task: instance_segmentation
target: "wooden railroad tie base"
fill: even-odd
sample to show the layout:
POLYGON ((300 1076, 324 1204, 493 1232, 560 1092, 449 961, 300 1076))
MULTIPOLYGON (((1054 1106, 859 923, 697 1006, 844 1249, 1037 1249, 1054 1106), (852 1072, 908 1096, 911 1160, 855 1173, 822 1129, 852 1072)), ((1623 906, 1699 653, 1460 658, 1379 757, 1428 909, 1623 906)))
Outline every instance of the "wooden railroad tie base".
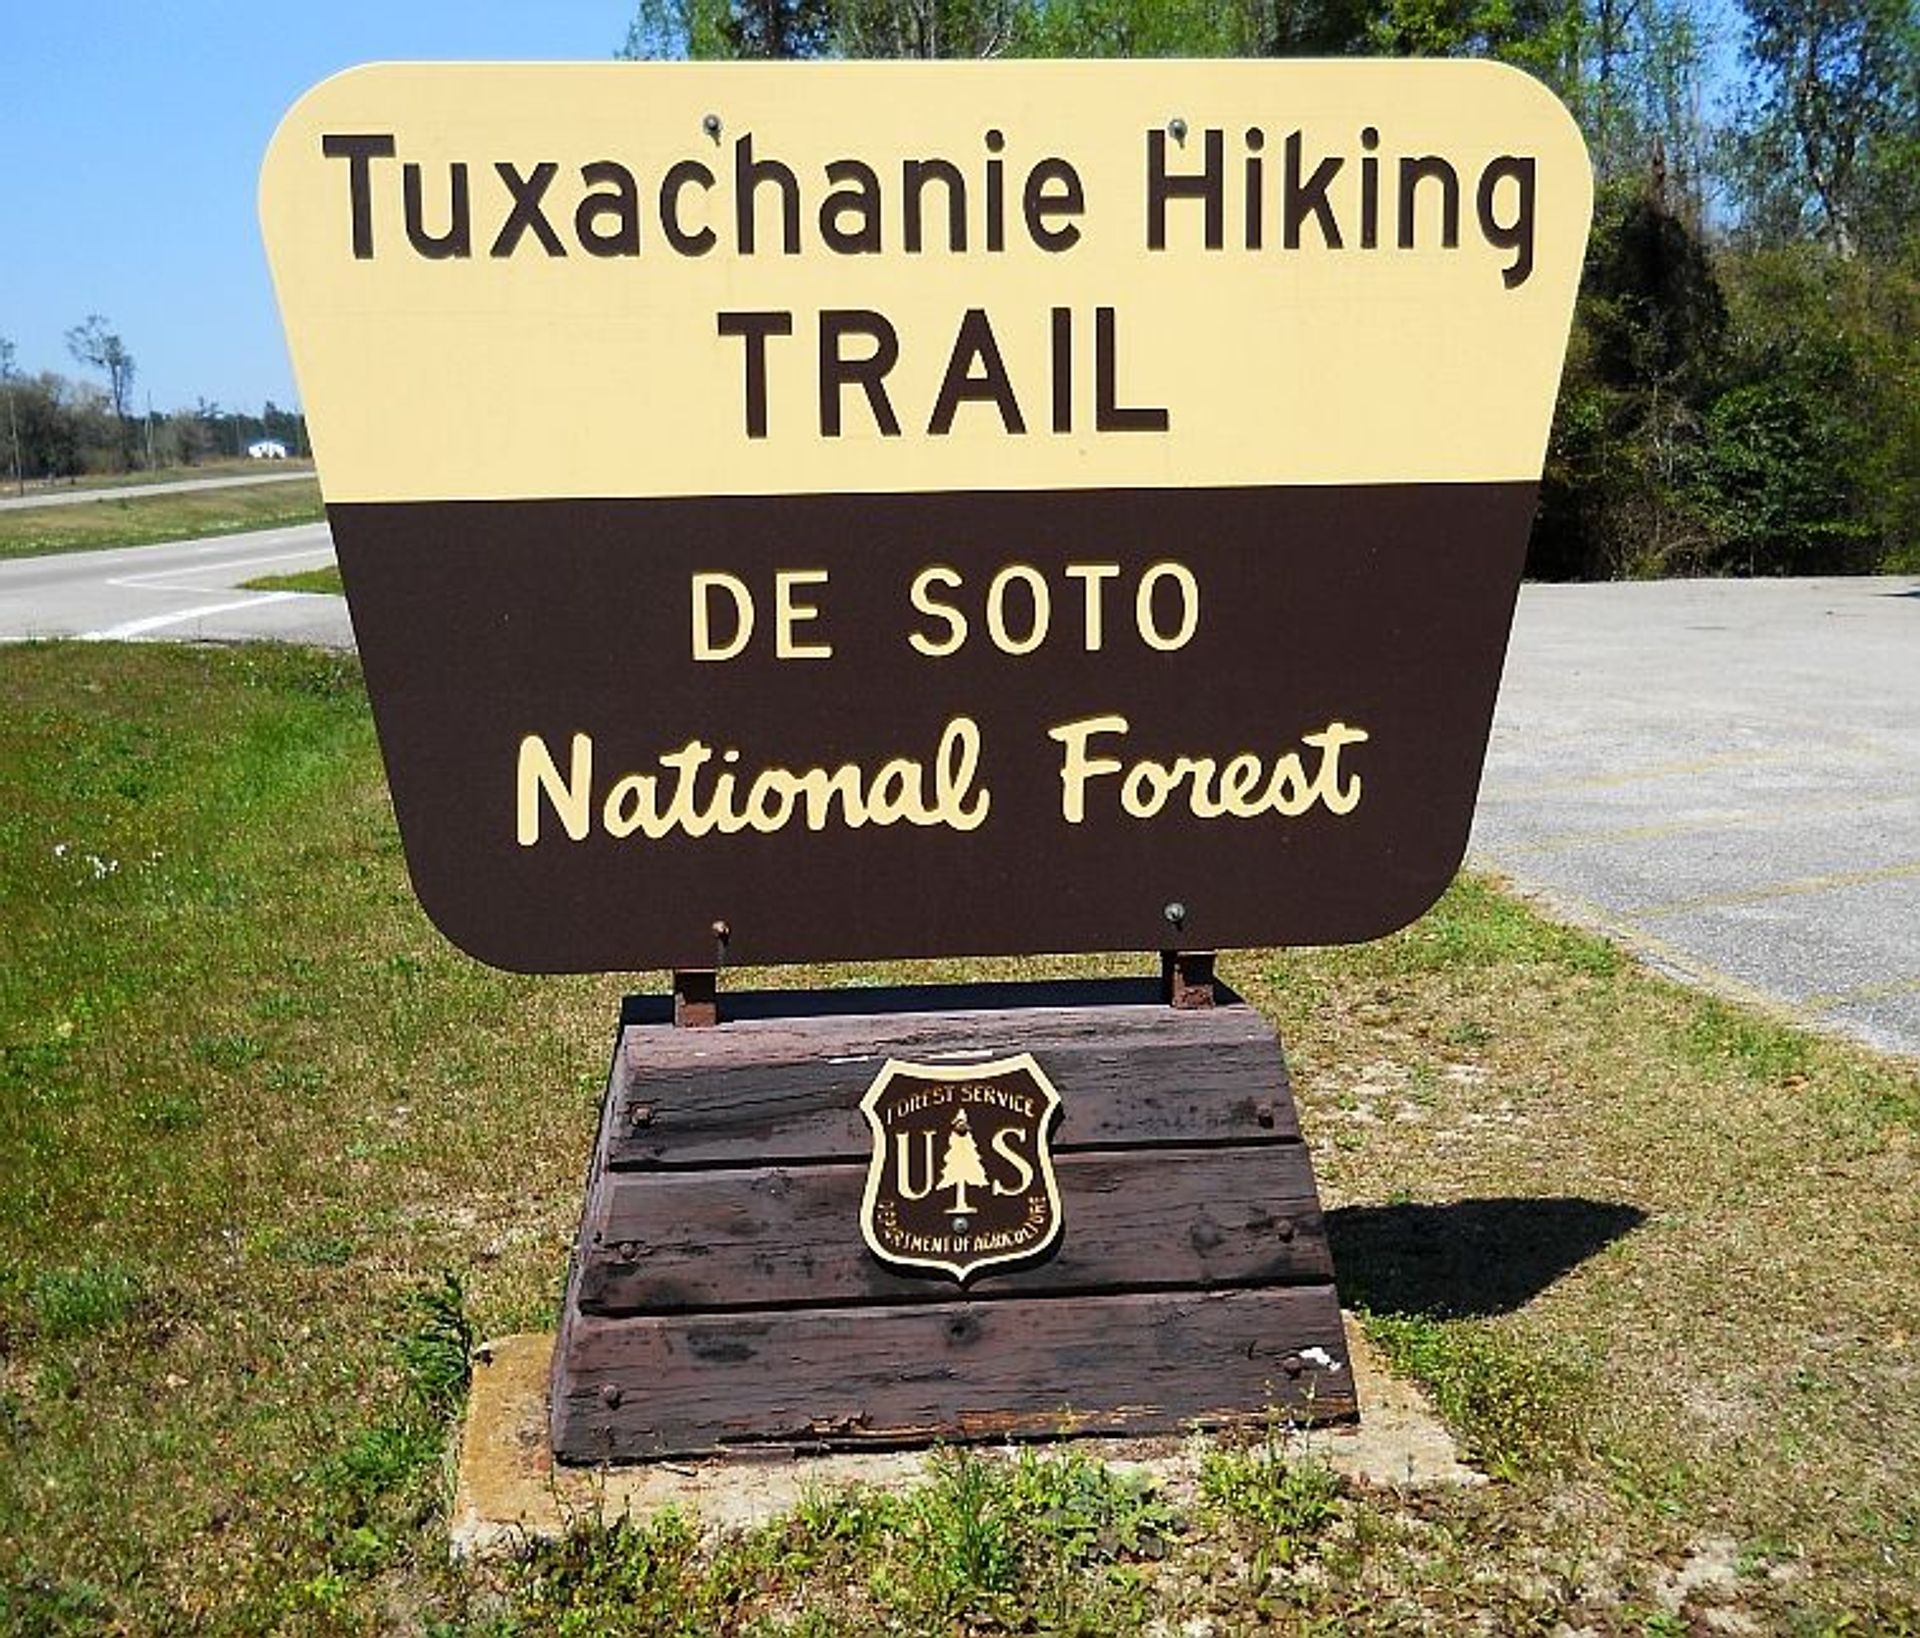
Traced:
POLYGON ((549 1420, 554 1457, 578 1465, 751 1451, 906 1447, 940 1441, 1153 1434, 1285 1417, 1300 1423, 1352 1420, 1358 1409, 1319 1203, 1277 1039, 1259 1015, 1216 984, 1215 1005, 1170 1007, 1166 985, 1153 980, 727 995, 720 1025, 675 1029, 671 1001, 629 1001, 614 1054, 554 1359, 549 1420), (861 1229, 874 1131, 860 1105, 889 1059, 940 1073, 1028 1053, 1062 1100, 1050 1142, 1061 1229, 1032 1257, 980 1268, 968 1278, 881 1261, 861 1229))

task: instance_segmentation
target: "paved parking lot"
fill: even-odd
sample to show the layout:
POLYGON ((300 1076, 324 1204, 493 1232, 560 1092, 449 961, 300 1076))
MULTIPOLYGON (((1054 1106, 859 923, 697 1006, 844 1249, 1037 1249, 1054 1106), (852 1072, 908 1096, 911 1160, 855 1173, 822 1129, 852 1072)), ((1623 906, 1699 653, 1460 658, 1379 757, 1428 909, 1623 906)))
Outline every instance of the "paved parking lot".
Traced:
POLYGON ((1610 931, 1669 970, 1747 995, 1890 1050, 1920 1054, 1920 578, 1683 582, 1523 588, 1473 836, 1472 860, 1499 870, 1571 916, 1610 931))

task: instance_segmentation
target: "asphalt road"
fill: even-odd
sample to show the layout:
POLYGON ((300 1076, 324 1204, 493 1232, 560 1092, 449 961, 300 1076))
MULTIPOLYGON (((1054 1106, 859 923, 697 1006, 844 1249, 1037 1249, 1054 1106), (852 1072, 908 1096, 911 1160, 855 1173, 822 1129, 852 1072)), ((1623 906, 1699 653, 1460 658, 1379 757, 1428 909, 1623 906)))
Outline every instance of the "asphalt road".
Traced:
MULTIPOLYGON (((1566 916, 1610 933, 1663 969, 1897 1052, 1920 1055, 1920 578, 1523 587, 1473 835, 1471 862, 1495 869, 1566 916)), ((236 590, 249 577, 319 566, 333 555, 324 524, 212 540, 0 563, 0 641, 59 635, 103 639, 241 641, 258 637, 350 647, 353 631, 339 598, 236 590)))
POLYGON ((22 510, 105 501, 288 482, 315 476, 312 467, 303 466, 295 470, 269 470, 236 476, 180 480, 140 485, 31 491, 24 496, 12 495, 0 497, 0 510, 22 510))
POLYGON ((349 647, 354 639, 343 601, 337 597, 281 592, 250 592, 237 589, 247 578, 311 569, 333 560, 331 536, 323 523, 204 540, 0 561, 0 642, 45 637, 236 642, 261 638, 349 647))
POLYGON ((1666 970, 1753 998, 1886 1049, 1920 1055, 1920 578, 1526 586, 1523 590, 1479 805, 1470 857, 1535 891, 1564 913, 1610 932, 1666 970))

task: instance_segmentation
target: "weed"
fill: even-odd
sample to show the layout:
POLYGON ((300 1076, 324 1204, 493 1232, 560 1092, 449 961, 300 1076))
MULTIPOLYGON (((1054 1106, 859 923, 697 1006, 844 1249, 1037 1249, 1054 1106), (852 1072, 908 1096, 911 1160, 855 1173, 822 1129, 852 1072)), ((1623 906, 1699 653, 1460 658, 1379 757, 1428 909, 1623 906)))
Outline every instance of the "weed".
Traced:
POLYGON ((1809 1068, 1811 1044, 1806 1036, 1770 1019, 1736 1009, 1716 999, 1703 998, 1689 1023, 1681 1043, 1690 1060, 1706 1069, 1728 1067, 1757 1084, 1777 1084, 1792 1076, 1805 1074, 1809 1068))
POLYGON ((1137 1625, 1141 1585, 1133 1562, 1163 1557, 1181 1522, 1148 1483, 1077 1452, 1046 1454, 1024 1451, 1008 1459, 963 1449, 935 1452, 925 1481, 901 1497, 842 1494, 843 1517, 834 1518, 817 1498, 789 1526, 797 1531, 806 1519, 833 1546, 844 1573, 858 1576, 889 1629, 915 1632, 1002 1625, 1062 1633, 1110 1633, 1137 1625))
POLYGON ((228 1073, 241 1070, 267 1056, 267 1049, 250 1035, 202 1035, 194 1045, 194 1055, 210 1070, 224 1070, 228 1073))
POLYGON ((932 1605, 946 1616, 985 1606, 1012 1588, 1018 1569, 1018 1547, 1004 1467, 969 1451, 953 1450, 939 1453, 934 1462, 932 1480, 913 1495, 908 1529, 918 1542, 926 1577, 933 1587, 932 1605))
POLYGON ((1054 1552, 1076 1564, 1132 1557, 1161 1558, 1181 1526, 1177 1515, 1144 1477, 1127 1474, 1074 1450, 1043 1455, 1025 1446, 1015 1461, 1009 1482, 1009 1507, 1054 1552))
POLYGON ((906 1513, 901 1499, 885 1491, 859 1486, 846 1486, 829 1489, 809 1488, 786 1521, 785 1553, 801 1565, 836 1560, 857 1563, 872 1556, 889 1538, 905 1528, 906 1513))
POLYGON ((276 1064, 269 1067, 264 1078, 267 1092, 302 1097, 311 1097, 325 1091, 326 1077, 324 1070, 312 1064, 276 1064))
POLYGON ((346 1266, 353 1259, 354 1241, 344 1235, 317 1233, 289 1238, 281 1241, 273 1248, 276 1255, 291 1263, 311 1268, 334 1268, 346 1266))
POLYGON ((427 1465, 438 1458, 444 1431, 427 1422, 403 1416, 362 1428, 336 1456, 324 1474, 325 1483, 348 1502, 355 1517, 364 1517, 383 1497, 407 1487, 427 1465))
POLYGON ((456 1416, 462 1407, 471 1378, 474 1331, 466 1310, 466 1296, 462 1281, 451 1272, 443 1272, 438 1281, 412 1294, 408 1304, 413 1323, 399 1340, 398 1351, 409 1378, 409 1390, 428 1417, 443 1422, 456 1416))
POLYGON ((297 572, 259 576, 242 582, 242 589, 264 591, 289 591, 312 594, 342 595, 344 591, 342 580, 337 565, 329 564, 318 568, 297 572))
POLYGON ((44 1270, 33 1278, 27 1292, 28 1308, 41 1335, 50 1339, 76 1338, 109 1331, 123 1324, 142 1300, 142 1281, 135 1270, 116 1261, 44 1270))
POLYGON ((1441 1321, 1413 1315, 1364 1315, 1367 1333, 1395 1369, 1416 1378, 1428 1389, 1441 1412, 1465 1440, 1472 1455, 1498 1477, 1515 1478, 1529 1469, 1553 1470, 1566 1464, 1579 1445, 1577 1410, 1584 1396, 1584 1374, 1563 1361, 1534 1355, 1481 1322, 1466 1320, 1441 1321))
POLYGON ((111 1607, 104 1589, 87 1580, 60 1581, 36 1578, 13 1588, 0 1580, 0 1630, 26 1638, 95 1632, 103 1628, 111 1607))
POLYGON ((1684 1516, 1696 1479, 1687 1464, 1673 1460, 1670 1455, 1646 1454, 1637 1451, 1605 1450, 1601 1455, 1616 1492, 1647 1513, 1675 1519, 1684 1516))
POLYGON ((1750 1578, 1764 1575, 1774 1564, 1792 1559, 1792 1549, 1784 1539, 1776 1537, 1761 1537, 1750 1542, 1736 1555, 1735 1568, 1737 1575, 1750 1578))
POLYGON ((1259 1537, 1259 1549, 1267 1563, 1289 1565, 1309 1548, 1340 1513, 1339 1481, 1323 1460, 1286 1451, 1276 1430, 1270 1430, 1264 1443, 1249 1448, 1215 1447, 1203 1452, 1199 1478, 1200 1494, 1205 1504, 1217 1514, 1252 1529, 1259 1537))
POLYGON ((191 1130, 201 1125, 206 1115, 202 1099, 190 1093, 160 1093, 145 1096, 135 1101, 132 1111, 133 1118, 148 1129, 162 1133, 177 1133, 191 1130))
POLYGON ((409 1295, 403 1307, 407 1325, 394 1339, 394 1351, 402 1367, 403 1381, 398 1403, 383 1417, 357 1430, 318 1473, 334 1508, 326 1526, 334 1564, 362 1574, 381 1568, 436 1503, 430 1482, 441 1467, 450 1425, 459 1412, 469 1379, 473 1335, 461 1282, 449 1272, 409 1295))
POLYGON ((727 1577, 712 1575, 701 1561, 697 1532, 685 1516, 669 1509, 647 1523, 582 1521, 559 1540, 537 1543, 510 1576, 515 1605, 502 1630, 514 1636, 546 1634, 581 1635, 620 1632, 657 1634, 664 1638, 711 1638, 729 1601, 727 1577))
POLYGON ((1483 1049, 1493 1041, 1494 1033, 1490 1026, 1479 1020, 1467 1019, 1458 1022, 1449 1027, 1444 1036, 1446 1044, 1470 1050, 1483 1049))

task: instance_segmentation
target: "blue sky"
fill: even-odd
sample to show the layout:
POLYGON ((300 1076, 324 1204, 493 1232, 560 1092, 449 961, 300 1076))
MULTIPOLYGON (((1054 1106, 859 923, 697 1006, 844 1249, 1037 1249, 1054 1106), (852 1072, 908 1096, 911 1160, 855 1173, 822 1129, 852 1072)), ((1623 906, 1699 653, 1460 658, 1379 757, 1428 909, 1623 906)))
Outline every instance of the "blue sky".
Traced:
POLYGON ((624 40, 633 0, 224 0, 112 0, 61 4, 0 0, 0 334, 16 343, 18 369, 86 376, 65 349, 64 332, 94 311, 107 316, 136 359, 135 406, 169 410, 205 397, 229 408, 298 403, 256 225, 255 192, 260 159, 279 117, 303 90, 337 70, 366 61, 410 59, 606 59, 624 40))

